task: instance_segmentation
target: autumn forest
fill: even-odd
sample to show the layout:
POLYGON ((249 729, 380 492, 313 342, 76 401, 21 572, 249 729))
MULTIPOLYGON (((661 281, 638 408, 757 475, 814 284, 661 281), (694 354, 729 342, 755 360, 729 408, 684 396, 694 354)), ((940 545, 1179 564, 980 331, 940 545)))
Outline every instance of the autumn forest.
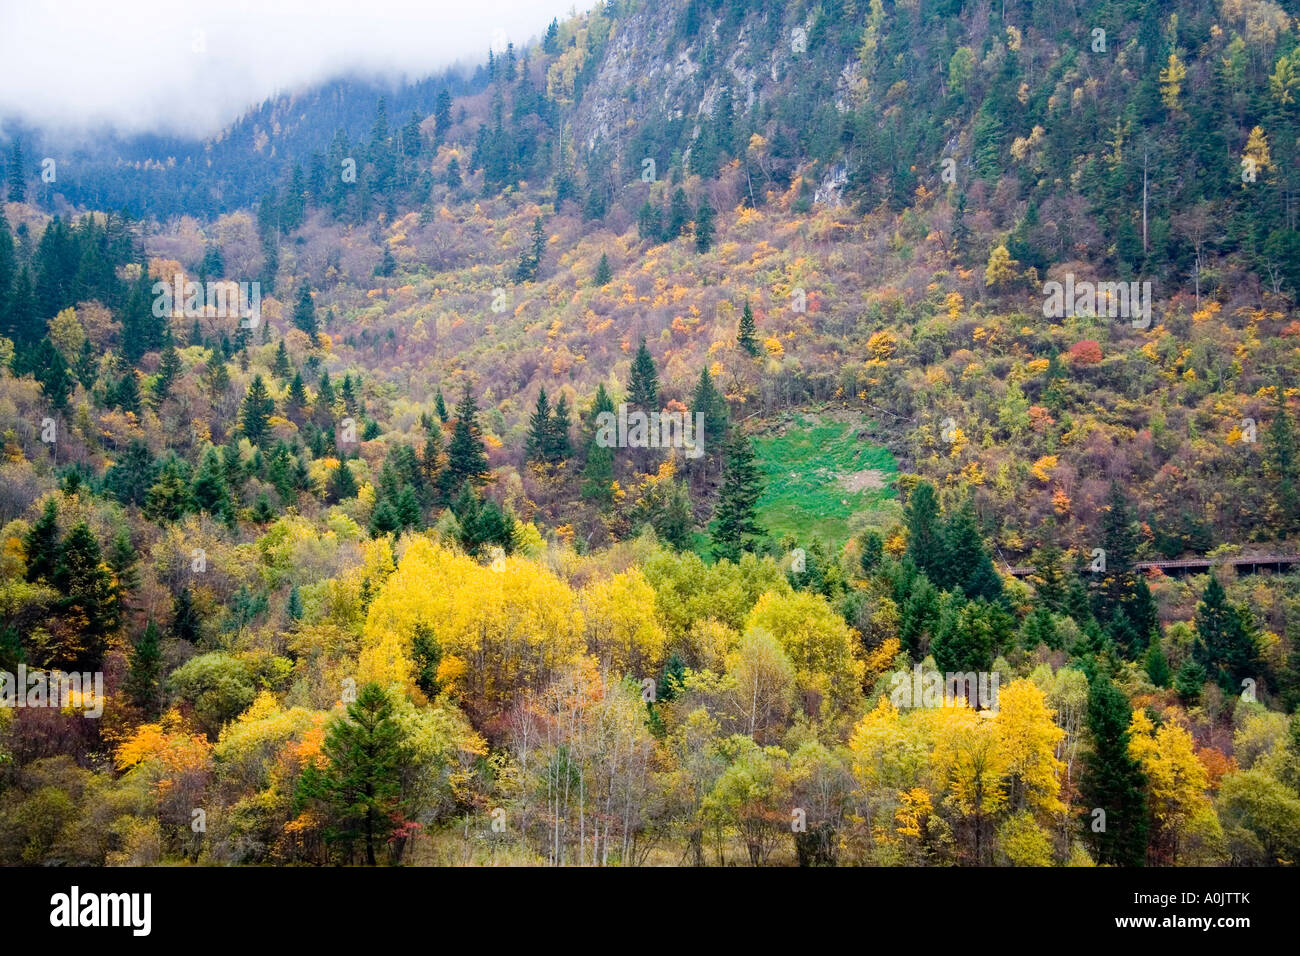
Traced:
POLYGON ((1105 0, 991 3, 986 0, 604 0, 416 81, 340 78, 270 97, 204 140, 121 134, 76 148, 31 122, 0 125, 0 863, 25 866, 1288 867, 1300 860, 1300 18, 1294 0, 1105 0))

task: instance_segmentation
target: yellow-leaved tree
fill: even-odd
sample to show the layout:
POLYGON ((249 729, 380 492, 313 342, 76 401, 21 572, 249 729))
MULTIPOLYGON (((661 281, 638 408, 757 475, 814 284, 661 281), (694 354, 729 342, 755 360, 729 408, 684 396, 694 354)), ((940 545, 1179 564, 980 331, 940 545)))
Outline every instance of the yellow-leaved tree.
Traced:
POLYGON ((639 569, 633 569, 595 581, 582 591, 581 600, 587 648, 616 681, 628 673, 640 679, 657 676, 664 660, 667 637, 654 616, 655 592, 639 569))
POLYGON ((582 617, 571 589, 563 580, 529 560, 511 557, 487 567, 447 550, 424 537, 413 538, 397 567, 371 604, 363 634, 357 684, 374 681, 386 686, 397 685, 413 695, 420 694, 415 682, 415 637, 418 627, 436 650, 441 691, 458 696, 475 716, 490 720, 512 705, 524 690, 541 688, 556 673, 574 664, 583 652, 582 617))
POLYGON ((813 717, 825 714, 842 712, 860 696, 866 664, 858 657, 856 635, 822 597, 808 592, 779 593, 769 592, 761 597, 746 619, 746 631, 763 630, 774 637, 794 666, 797 684, 804 697, 804 707, 813 717))
POLYGON ((1196 862, 1215 863, 1223 841, 1222 829, 1207 792, 1208 776, 1204 763, 1196 756, 1194 740, 1187 729, 1170 718, 1157 729, 1145 710, 1136 709, 1131 719, 1129 753, 1140 764, 1148 782, 1148 802, 1155 829, 1151 839, 1149 851, 1156 860, 1167 864, 1186 858, 1185 846, 1189 844, 1196 862))

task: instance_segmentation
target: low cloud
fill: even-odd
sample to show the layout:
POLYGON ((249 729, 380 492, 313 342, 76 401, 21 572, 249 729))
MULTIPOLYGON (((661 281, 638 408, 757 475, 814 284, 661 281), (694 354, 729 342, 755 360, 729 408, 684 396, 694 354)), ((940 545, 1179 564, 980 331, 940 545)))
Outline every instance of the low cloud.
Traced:
POLYGON ((248 108, 270 96, 349 73, 416 79, 458 62, 481 62, 490 47, 519 46, 541 35, 553 16, 562 20, 575 9, 569 0, 477 0, 453 4, 444 0, 190 0, 132 0, 123 4, 92 0, 55 0, 45 3, 0 4, 0 115, 52 130, 81 131, 108 126, 124 133, 151 131, 203 136, 217 132, 248 108))

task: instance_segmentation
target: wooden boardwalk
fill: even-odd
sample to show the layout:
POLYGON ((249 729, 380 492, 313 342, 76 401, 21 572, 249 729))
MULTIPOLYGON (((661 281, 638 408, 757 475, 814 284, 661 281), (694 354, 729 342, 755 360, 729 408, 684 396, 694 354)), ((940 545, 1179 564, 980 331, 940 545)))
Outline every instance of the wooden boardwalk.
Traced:
MULTIPOLYGON (((1240 570, 1244 569, 1243 573, 1254 573, 1262 569, 1280 571, 1300 564, 1300 554, 1269 554, 1265 555, 1240 556, 1212 559, 1207 557, 1153 561, 1134 562, 1134 570, 1144 571, 1158 569, 1163 573, 1192 573, 1206 571, 1215 566, 1230 566, 1240 570)), ((1017 577, 1026 577, 1035 571, 1034 565, 1004 566, 1003 571, 1017 577)))

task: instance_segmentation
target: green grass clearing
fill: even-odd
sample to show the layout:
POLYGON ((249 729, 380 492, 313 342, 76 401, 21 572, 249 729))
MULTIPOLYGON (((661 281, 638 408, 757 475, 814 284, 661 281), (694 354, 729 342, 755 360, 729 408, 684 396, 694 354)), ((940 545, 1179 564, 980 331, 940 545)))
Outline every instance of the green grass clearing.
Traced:
POLYGON ((885 526, 901 518, 901 508, 892 485, 898 474, 897 463, 889 450, 856 436, 868 419, 794 414, 773 425, 753 439, 756 464, 766 484, 758 503, 758 523, 777 540, 791 534, 802 546, 817 537, 837 551, 851 536, 866 528, 885 526))

